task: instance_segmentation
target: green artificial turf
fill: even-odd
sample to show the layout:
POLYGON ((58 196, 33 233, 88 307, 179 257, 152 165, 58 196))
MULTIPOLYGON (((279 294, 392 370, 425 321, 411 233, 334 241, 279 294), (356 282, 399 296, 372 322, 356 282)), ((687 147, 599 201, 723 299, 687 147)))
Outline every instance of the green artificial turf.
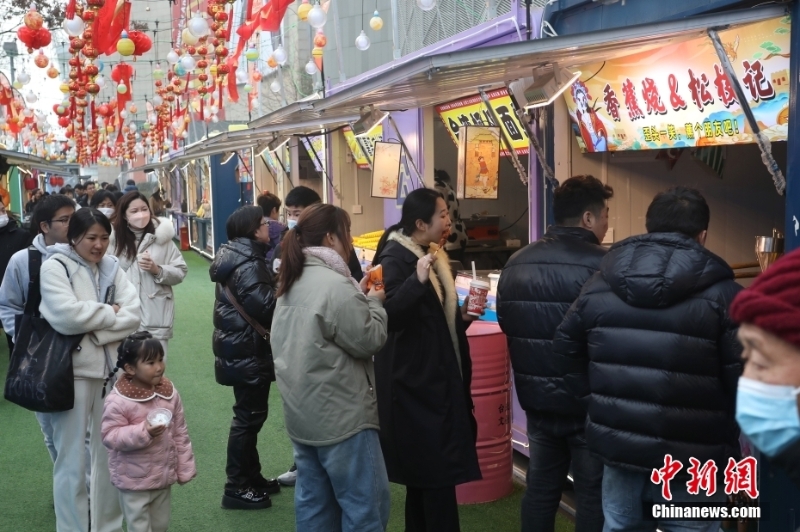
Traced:
MULTIPOLYGON (((170 530, 174 532, 235 532, 245 531, 288 532, 294 530, 293 488, 286 488, 272 498, 273 508, 257 511, 233 511, 220 509, 220 504, 225 478, 226 445, 233 401, 232 389, 215 384, 211 343, 214 291, 208 276, 208 261, 193 252, 184 254, 190 270, 186 280, 175 289, 176 312, 175 337, 170 341, 167 373, 182 396, 199 475, 186 486, 174 486, 172 492, 172 516, 170 530)), ((52 465, 43 443, 38 425, 32 413, 0 398, 0 530, 11 532, 43 532, 56 529, 52 505, 52 465)), ((270 415, 259 437, 259 449, 264 476, 276 476, 286 471, 292 463, 291 445, 285 431, 281 401, 277 386, 272 387, 270 401, 270 415)), ((512 495, 494 503, 460 507, 462 532, 509 532, 519 530, 519 512, 522 489, 517 487, 512 495)), ((389 532, 403 531, 404 488, 392 484, 392 505, 389 532)), ((4 383, 8 357, 6 344, 3 340, 0 344, 0 376, 4 383)), ((556 525, 557 532, 571 532, 575 526, 559 514, 556 525)))

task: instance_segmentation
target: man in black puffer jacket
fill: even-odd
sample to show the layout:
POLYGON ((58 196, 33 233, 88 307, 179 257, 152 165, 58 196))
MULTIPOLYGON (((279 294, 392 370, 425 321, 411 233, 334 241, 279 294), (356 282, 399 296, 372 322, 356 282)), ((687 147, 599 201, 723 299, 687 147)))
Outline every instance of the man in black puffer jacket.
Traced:
POLYGON ((576 532, 598 532, 604 527, 601 501, 602 463, 589 455, 583 435, 587 409, 565 388, 562 375, 571 371, 572 361, 552 358, 552 341, 555 331, 584 284, 597 270, 606 251, 600 244, 608 229, 608 208, 606 203, 614 191, 592 176, 576 176, 567 180, 554 191, 553 207, 556 226, 550 227, 544 237, 514 254, 504 269, 499 282, 497 299, 498 321, 508 340, 518 399, 527 416, 530 458, 527 476, 527 488, 522 503, 521 519, 523 532, 552 531, 563 488, 571 462, 577 499, 576 532))
POLYGON ((216 283, 216 299, 213 318, 214 329, 212 343, 215 360, 215 376, 219 384, 233 387, 235 401, 228 442, 226 471, 227 477, 222 504, 226 509, 253 509, 268 508, 271 504, 269 494, 279 492, 280 486, 276 479, 266 479, 262 476, 257 446, 257 436, 267 418, 270 384, 275 381, 275 376, 270 342, 250 324, 255 323, 265 330, 270 329, 276 302, 275 282, 265 260, 269 240, 268 227, 260 206, 244 206, 236 210, 227 221, 226 230, 229 241, 221 246, 210 268, 210 279, 216 283))
MULTIPOLYGON (((665 503, 661 485, 651 482, 652 472, 665 467, 665 454, 681 462, 682 468, 670 484, 672 502, 723 502, 727 499, 721 482, 712 498, 703 491, 693 496, 686 491, 691 457, 703 464, 713 460, 721 475, 729 458, 738 456, 738 429, 734 418, 737 383, 742 367, 735 326, 728 314, 728 307, 740 288, 726 262, 705 248, 710 208, 697 190, 679 187, 657 195, 645 215, 648 234, 629 238, 614 245, 604 259, 599 272, 589 280, 557 331, 554 344, 555 358, 564 357, 574 366, 564 379, 576 395, 589 403, 586 436, 590 451, 604 461, 603 504, 606 531, 631 530, 643 527, 649 505, 665 503)), ((658 521, 660 530, 718 530, 719 522, 658 521)))

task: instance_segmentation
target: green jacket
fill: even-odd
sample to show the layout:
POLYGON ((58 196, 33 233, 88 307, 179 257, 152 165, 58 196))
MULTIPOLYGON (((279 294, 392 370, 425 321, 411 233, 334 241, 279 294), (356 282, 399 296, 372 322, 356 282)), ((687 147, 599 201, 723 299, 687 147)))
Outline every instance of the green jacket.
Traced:
POLYGON ((287 293, 278 299, 271 329, 271 341, 277 383, 283 399, 286 426, 291 440, 305 445, 322 446, 336 444, 366 429, 379 429, 376 395, 373 386, 375 381, 372 357, 381 349, 387 338, 387 316, 379 299, 366 297, 355 288, 351 281, 329 267, 317 257, 307 257, 303 273, 287 293))

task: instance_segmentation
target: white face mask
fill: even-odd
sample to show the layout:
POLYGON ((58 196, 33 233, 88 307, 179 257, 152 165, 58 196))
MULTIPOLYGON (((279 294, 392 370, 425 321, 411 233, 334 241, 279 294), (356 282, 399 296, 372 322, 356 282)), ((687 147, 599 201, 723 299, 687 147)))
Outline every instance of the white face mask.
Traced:
POLYGON ((132 228, 139 229, 145 229, 150 221, 150 212, 138 212, 128 216, 127 219, 128 223, 132 228))
POLYGON ((115 212, 115 208, 111 207, 101 207, 97 209, 102 213, 108 218, 110 219, 111 217, 115 212))
POLYGON ((8 224, 9 220, 9 219, 8 215, 4 214, 5 215, 0 215, 0 228, 3 227, 4 227, 8 224))

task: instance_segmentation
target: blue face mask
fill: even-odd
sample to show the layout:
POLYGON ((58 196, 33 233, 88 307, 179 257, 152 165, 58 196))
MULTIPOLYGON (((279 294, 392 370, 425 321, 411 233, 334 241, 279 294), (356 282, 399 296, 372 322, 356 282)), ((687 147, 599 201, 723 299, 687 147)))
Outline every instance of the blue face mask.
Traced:
POLYGON ((800 392, 800 388, 790 386, 766 384, 749 378, 740 377, 738 384, 736 419, 743 432, 760 451, 772 458, 800 439, 800 414, 798 413, 797 396, 800 392))
POLYGON ((297 220, 295 219, 289 219, 287 222, 287 226, 290 230, 295 228, 295 227, 297 224, 297 220))

